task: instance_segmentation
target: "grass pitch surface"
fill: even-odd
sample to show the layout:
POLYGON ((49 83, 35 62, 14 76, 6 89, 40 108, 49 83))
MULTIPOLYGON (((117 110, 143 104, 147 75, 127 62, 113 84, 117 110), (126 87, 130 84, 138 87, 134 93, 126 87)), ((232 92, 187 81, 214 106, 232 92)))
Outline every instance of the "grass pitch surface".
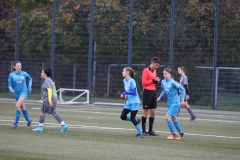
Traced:
MULTIPOLYGON (((128 160, 138 159, 165 160, 177 159, 180 160, 221 160, 234 159, 239 160, 240 154, 240 115, 219 114, 218 112, 200 112, 196 113, 197 119, 193 122, 189 121, 189 114, 182 108, 178 119, 180 122, 185 135, 181 141, 165 139, 170 133, 164 118, 167 111, 159 109, 158 108, 153 129, 161 136, 153 137, 135 138, 136 130, 130 121, 123 121, 119 118, 123 107, 83 105, 58 105, 59 112, 69 127, 65 133, 60 133, 61 127, 51 115, 47 116, 45 120, 44 131, 40 133, 36 133, 26 127, 26 122, 22 114, 18 126, 15 130, 10 127, 15 117, 15 102, 8 102, 0 101, 0 160, 56 160, 54 159, 62 160, 128 160)), ((41 103, 27 103, 26 105, 33 121, 32 128, 37 127, 41 103)), ((140 110, 137 115, 140 119, 142 111, 140 110)), ((147 121, 147 129, 148 127, 148 119, 147 121)))

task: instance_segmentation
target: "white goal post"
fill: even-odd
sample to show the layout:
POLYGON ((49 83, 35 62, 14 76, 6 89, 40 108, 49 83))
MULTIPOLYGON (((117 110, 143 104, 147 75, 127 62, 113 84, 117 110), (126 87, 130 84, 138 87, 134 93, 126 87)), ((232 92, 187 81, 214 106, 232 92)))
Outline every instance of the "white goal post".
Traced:
MULTIPOLYGON (((215 94, 215 104, 217 104, 217 98, 218 88, 219 74, 219 70, 223 69, 224 70, 240 70, 240 68, 234 67, 216 67, 216 78, 215 87, 216 85, 215 94)), ((211 69, 212 71, 213 67, 207 66, 194 66, 194 68, 205 69, 211 69)))
POLYGON ((59 91, 59 97, 58 104, 89 104, 90 102, 90 91, 85 89, 73 89, 65 88, 61 88, 57 90, 57 94, 59 91), (82 92, 74 98, 69 101, 64 101, 62 97, 62 93, 66 91, 71 91, 76 92, 74 91, 80 92, 82 92), (85 94, 87 94, 86 101, 84 102, 76 102, 75 100, 79 98, 85 94))

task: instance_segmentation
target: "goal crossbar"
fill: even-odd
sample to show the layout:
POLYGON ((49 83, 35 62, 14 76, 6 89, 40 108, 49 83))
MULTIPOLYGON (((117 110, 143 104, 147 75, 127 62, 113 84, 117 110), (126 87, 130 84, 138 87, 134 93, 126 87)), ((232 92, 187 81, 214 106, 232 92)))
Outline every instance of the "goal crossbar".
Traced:
POLYGON ((65 88, 61 88, 57 90, 57 94, 59 91, 59 102, 57 103, 62 104, 78 104, 82 103, 85 104, 89 104, 90 102, 90 91, 85 89, 75 89, 65 88), (65 91, 76 91, 81 92, 79 95, 69 101, 64 101, 62 97, 62 93, 65 91), (79 98, 85 94, 87 94, 86 101, 84 102, 75 102, 75 100, 79 98))

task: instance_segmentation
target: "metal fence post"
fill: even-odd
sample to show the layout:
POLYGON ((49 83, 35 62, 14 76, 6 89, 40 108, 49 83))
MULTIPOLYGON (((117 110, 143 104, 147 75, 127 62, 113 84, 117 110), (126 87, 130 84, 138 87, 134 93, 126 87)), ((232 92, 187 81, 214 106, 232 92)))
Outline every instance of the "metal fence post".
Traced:
POLYGON ((170 51, 169 62, 169 66, 172 70, 173 66, 173 62, 174 46, 174 36, 175 20, 174 16, 175 12, 175 0, 171 0, 171 19, 170 34, 170 51))
POLYGON ((55 33, 56 17, 56 0, 53 0, 52 16, 52 29, 51 44, 51 64, 52 74, 52 78, 54 78, 54 65, 55 49, 55 33))
POLYGON ((130 9, 129 24, 129 30, 128 45, 128 66, 131 67, 131 63, 133 62, 131 62, 132 54, 132 30, 133 16, 133 12, 134 0, 130 0, 130 9))
POLYGON ((91 0, 90 5, 90 19, 89 34, 89 45, 88 60, 88 82, 87 80, 88 85, 87 85, 88 87, 89 92, 91 90, 92 74, 92 59, 93 43, 93 32, 94 16, 93 18, 94 14, 94 0, 91 0))
POLYGON ((18 56, 19 58, 18 54, 19 56, 19 37, 20 23, 20 10, 17 10, 16 15, 16 32, 15 47, 15 61, 18 61, 18 56))
POLYGON ((212 97, 212 109, 215 109, 216 105, 216 101, 217 93, 216 88, 217 88, 216 84, 217 78, 217 57, 218 41, 218 28, 219 12, 219 0, 216 0, 215 9, 215 19, 214 36, 214 51, 213 55, 214 53, 213 66, 213 79, 212 86, 213 84, 212 97))

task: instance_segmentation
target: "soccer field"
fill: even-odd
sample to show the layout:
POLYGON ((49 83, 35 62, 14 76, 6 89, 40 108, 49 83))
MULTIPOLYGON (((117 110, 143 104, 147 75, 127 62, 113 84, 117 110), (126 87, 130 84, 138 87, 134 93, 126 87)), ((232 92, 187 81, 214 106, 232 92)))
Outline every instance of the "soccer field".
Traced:
MULTIPOLYGON (((123 121, 119 118, 123 107, 84 105, 58 105, 59 111, 63 118, 69 127, 65 133, 60 133, 61 126, 57 122, 52 116, 47 116, 45 122, 44 131, 40 133, 36 133, 31 130, 27 129, 24 117, 21 115, 19 126, 15 130, 10 127, 13 122, 15 114, 14 108, 16 102, 10 102, 0 101, 0 160, 28 160, 32 159, 41 160, 41 159, 48 160, 105 160, 131 160, 135 159, 164 160, 171 160, 175 159, 180 160, 225 160, 229 159, 234 160, 240 160, 240 115, 235 114, 220 114, 221 112, 214 111, 204 112, 199 111, 196 113, 197 119, 193 122, 189 122, 189 116, 185 109, 181 109, 179 120, 185 135, 181 141, 165 139, 170 133, 164 118, 166 110, 162 108, 158 108, 154 125, 154 129, 161 136, 153 137, 135 138, 136 132, 134 127, 130 121, 123 121)), ((41 103, 26 103, 30 116, 33 120, 32 127, 34 128, 38 126, 38 121, 41 103)), ((140 110, 137 115, 140 119, 142 111, 140 110)))

